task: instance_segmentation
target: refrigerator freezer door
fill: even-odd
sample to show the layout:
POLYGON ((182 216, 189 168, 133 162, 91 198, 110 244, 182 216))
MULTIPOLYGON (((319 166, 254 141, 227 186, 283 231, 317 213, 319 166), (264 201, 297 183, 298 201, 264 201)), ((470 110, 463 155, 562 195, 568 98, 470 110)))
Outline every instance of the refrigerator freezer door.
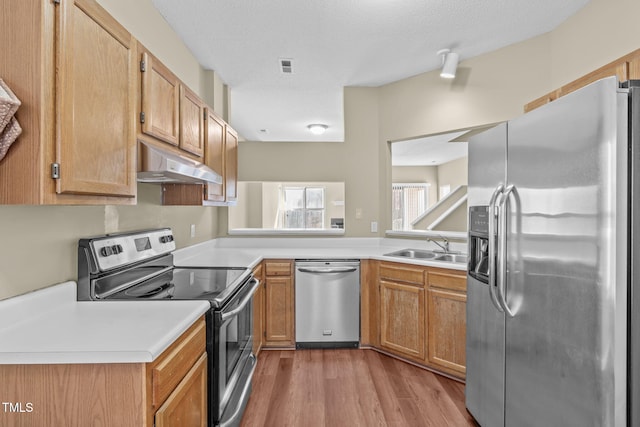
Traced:
MULTIPOLYGON (((481 426, 504 426, 504 376, 505 336, 504 313, 500 312, 492 303, 489 285, 467 275, 467 320, 466 357, 466 406, 481 426)), ((505 183, 505 175, 507 124, 503 123, 472 138, 469 143, 468 200, 468 206, 488 206, 496 188, 505 183)))
POLYGON ((505 345, 504 337, 505 323, 504 313, 498 311, 491 302, 488 285, 468 275, 467 284, 467 320, 466 363, 466 405, 469 411, 481 426, 504 426, 504 367, 505 345))
POLYGON ((506 351, 505 426, 544 426, 624 426, 624 411, 617 407, 626 372, 625 343, 619 339, 625 330, 626 310, 626 272, 618 270, 626 258, 624 239, 626 203, 626 131, 618 123, 619 96, 615 78, 599 81, 510 122, 508 135, 507 184, 516 187, 506 204, 507 232, 507 265, 506 300, 515 317, 506 317, 506 351))

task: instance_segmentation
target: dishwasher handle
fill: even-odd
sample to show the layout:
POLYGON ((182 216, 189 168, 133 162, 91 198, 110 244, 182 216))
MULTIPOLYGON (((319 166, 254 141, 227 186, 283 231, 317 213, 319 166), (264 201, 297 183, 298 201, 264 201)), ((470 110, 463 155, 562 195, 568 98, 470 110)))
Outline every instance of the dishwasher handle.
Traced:
POLYGON ((325 268, 319 267, 321 268, 298 267, 298 271, 303 273, 324 274, 341 273, 345 273, 356 272, 357 268, 353 267, 341 268, 325 268))

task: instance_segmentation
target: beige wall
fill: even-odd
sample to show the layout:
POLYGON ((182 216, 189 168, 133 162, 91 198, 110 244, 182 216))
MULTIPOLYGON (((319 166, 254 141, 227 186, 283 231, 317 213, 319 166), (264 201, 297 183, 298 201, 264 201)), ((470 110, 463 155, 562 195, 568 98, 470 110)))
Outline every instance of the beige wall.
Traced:
MULTIPOLYGON (((468 181, 468 157, 464 157, 443 164, 438 166, 437 170, 438 176, 438 187, 445 185, 450 185, 450 191, 454 191, 456 187, 463 185, 467 185, 468 181)), ((439 199, 443 196, 439 194, 439 199)))
MULTIPOLYGON (((310 142, 300 143, 243 142, 239 144, 239 181, 345 181, 345 236, 376 236, 370 232, 370 221, 379 221, 379 191, 380 174, 378 163, 380 156, 380 147, 378 143, 378 90, 374 88, 346 88, 344 93, 345 113, 345 142, 319 143, 310 142), (356 218, 356 209, 362 210, 362 218, 356 218)), ((226 220, 219 227, 226 227, 226 220)))
MULTIPOLYGON (((77 243, 79 238, 114 232, 157 227, 172 227, 175 233, 177 247, 183 247, 213 238, 218 235, 218 208, 209 208, 160 206, 160 186, 148 184, 138 184, 138 206, 96 206, 92 207, 70 206, 0 206, 0 291, 0 300, 60 282, 77 279, 77 243), (196 238, 190 237, 190 224, 196 224, 196 238)), ((205 72, 192 55, 152 5, 151 0, 97 0, 103 6, 137 38, 176 73, 183 81, 209 102, 215 101, 219 108, 224 109, 225 99, 217 100, 226 90, 211 72, 205 72), (214 81, 213 87, 218 87, 218 94, 205 93, 203 81, 207 75, 214 81)))

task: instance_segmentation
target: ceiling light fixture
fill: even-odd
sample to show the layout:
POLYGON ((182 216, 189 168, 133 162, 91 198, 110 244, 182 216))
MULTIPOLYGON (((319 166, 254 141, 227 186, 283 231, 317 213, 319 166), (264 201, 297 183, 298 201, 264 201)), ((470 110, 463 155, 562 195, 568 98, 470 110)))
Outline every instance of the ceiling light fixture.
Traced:
POLYGON ((306 127, 314 134, 317 135, 321 135, 325 133, 325 132, 328 128, 328 126, 324 124, 311 124, 306 127))
POLYGON ((442 49, 437 52, 438 55, 442 57, 442 69, 440 75, 441 78, 451 79, 455 78, 458 63, 459 59, 459 55, 449 49, 442 49))

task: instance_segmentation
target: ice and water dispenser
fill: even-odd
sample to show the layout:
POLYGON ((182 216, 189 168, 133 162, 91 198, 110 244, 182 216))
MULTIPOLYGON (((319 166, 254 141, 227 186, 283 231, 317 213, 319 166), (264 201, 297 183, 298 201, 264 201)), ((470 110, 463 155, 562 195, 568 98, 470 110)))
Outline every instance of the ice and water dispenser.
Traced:
POLYGON ((484 283, 488 283, 489 267, 489 259, 488 255, 489 249, 488 231, 489 223, 489 206, 473 206, 469 208, 469 257, 468 272, 471 276, 484 283))

